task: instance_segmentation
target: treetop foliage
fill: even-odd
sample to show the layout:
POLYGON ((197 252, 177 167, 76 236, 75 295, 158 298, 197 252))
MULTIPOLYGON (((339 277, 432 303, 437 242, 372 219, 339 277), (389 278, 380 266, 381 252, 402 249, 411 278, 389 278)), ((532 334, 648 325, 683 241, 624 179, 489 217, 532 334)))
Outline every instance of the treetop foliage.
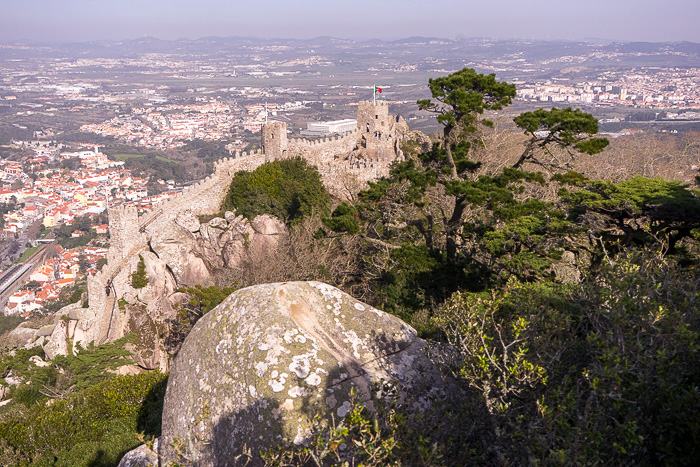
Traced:
POLYGON ((461 143, 463 151, 469 151, 472 141, 467 140, 469 136, 477 132, 479 124, 490 127, 494 124, 488 119, 478 118, 487 110, 499 110, 511 103, 516 94, 516 89, 514 85, 497 81, 494 74, 487 75, 477 74, 473 69, 465 68, 448 76, 428 80, 432 96, 437 102, 427 99, 417 101, 420 109, 436 113, 438 122, 443 125, 443 132, 445 155, 445 170, 449 170, 449 178, 457 178, 459 172, 452 151, 452 143, 461 143))
POLYGON ((698 191, 689 189, 689 185, 675 181, 668 181, 637 176, 618 183, 588 180, 584 177, 574 177, 568 175, 556 178, 576 187, 571 189, 561 188, 558 193, 562 200, 570 206, 572 219, 583 225, 590 227, 607 242, 655 244, 661 246, 663 254, 675 253, 677 244, 682 240, 688 238, 700 239, 700 197, 698 191))
POLYGON ((526 160, 550 168, 562 169, 567 166, 567 162, 554 161, 546 163, 537 158, 536 150, 546 151, 551 157, 551 149, 553 145, 569 150, 574 149, 579 152, 589 155, 599 154, 608 146, 609 142, 606 138, 598 138, 593 136, 598 133, 599 128, 597 120, 593 116, 578 109, 565 108, 565 109, 552 108, 551 110, 539 109, 535 111, 526 112, 514 118, 516 125, 524 130, 525 134, 531 137, 521 157, 513 167, 520 168, 526 160))
MULTIPOLYGON (((477 115, 483 114, 485 110, 499 110, 511 103, 516 94, 516 89, 515 85, 497 81, 494 74, 483 75, 470 68, 466 68, 445 77, 429 79, 429 87, 433 97, 437 102, 427 99, 418 101, 418 108, 438 113, 438 122, 448 128, 459 127, 468 133, 476 131, 477 115)), ((489 126, 489 121, 480 122, 489 126)))
POLYGON ((324 186, 316 168, 309 165, 303 158, 293 158, 265 163, 252 172, 239 172, 234 176, 222 207, 223 210, 233 210, 251 220, 260 214, 270 214, 289 223, 294 223, 315 212, 326 215, 330 212, 330 196, 324 186))
MULTIPOLYGON (((670 221, 697 222, 700 215, 700 196, 696 190, 689 190, 689 185, 682 182, 636 176, 618 183, 590 180, 584 177, 580 177, 573 182, 581 189, 575 190, 568 190, 564 188, 559 191, 564 200, 582 207, 593 208, 610 212, 625 211, 630 215, 650 215, 654 220, 663 217, 670 221)), ((563 178, 555 178, 555 180, 566 180, 563 178)))
POLYGON ((514 118, 516 125, 524 130, 526 134, 535 137, 535 133, 541 132, 545 133, 541 139, 565 145, 569 145, 577 143, 582 135, 592 135, 597 133, 599 128, 597 120, 593 116, 578 109, 574 110, 570 107, 565 109, 552 108, 551 110, 540 109, 530 112, 526 112, 514 118))

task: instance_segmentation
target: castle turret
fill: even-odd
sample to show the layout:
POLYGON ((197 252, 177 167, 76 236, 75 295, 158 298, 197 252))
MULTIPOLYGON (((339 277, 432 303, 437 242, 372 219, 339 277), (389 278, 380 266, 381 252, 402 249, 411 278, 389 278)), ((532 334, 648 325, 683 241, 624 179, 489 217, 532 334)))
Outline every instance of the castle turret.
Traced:
POLYGON ((121 205, 117 206, 109 207, 108 212, 110 240, 110 246, 109 255, 120 259, 125 257, 139 242, 140 238, 137 208, 133 205, 121 205))
POLYGON ((389 114, 388 103, 384 102, 360 102, 358 106, 357 123, 362 136, 363 144, 369 157, 376 160, 392 160, 396 156, 394 148, 396 137, 394 130, 394 122, 389 114))
POLYGON ((386 132, 390 130, 391 118, 389 115, 388 103, 384 102, 376 102, 364 101, 359 103, 358 107, 357 120, 358 128, 365 134, 373 134, 380 131, 386 132))
POLYGON ((262 150, 265 155, 265 160, 268 161, 285 158, 287 157, 288 140, 287 135, 287 124, 283 122, 269 122, 262 125, 262 150))

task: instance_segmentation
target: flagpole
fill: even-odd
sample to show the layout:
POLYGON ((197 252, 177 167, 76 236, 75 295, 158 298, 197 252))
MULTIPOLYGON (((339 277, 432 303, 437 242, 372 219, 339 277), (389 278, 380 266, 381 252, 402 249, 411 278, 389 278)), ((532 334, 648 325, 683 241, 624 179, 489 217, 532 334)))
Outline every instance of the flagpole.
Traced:
POLYGON ((373 102, 376 106, 376 85, 373 85, 373 102))

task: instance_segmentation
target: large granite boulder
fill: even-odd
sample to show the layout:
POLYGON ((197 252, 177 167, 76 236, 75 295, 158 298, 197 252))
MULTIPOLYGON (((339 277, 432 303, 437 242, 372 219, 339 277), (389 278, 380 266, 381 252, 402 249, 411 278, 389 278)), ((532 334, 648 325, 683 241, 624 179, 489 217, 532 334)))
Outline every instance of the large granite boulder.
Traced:
POLYGON ((197 232, 200 228, 200 223, 196 215, 192 211, 188 209, 177 214, 175 219, 175 223, 180 226, 191 232, 197 232))
POLYGON ((44 336, 48 335, 47 341, 42 346, 47 358, 52 360, 58 355, 68 355, 70 347, 69 341, 74 340, 79 318, 83 310, 81 301, 65 306, 58 311, 55 315, 55 323, 53 327, 47 326, 42 327, 38 332, 38 336, 44 336))
POLYGON ((162 465, 186 462, 200 466, 238 465, 236 459, 246 447, 255 457, 249 465, 260 465, 261 461, 256 454, 284 442, 304 443, 309 440, 315 416, 326 422, 333 417, 336 422, 347 414, 351 406, 352 393, 371 410, 377 397, 376 386, 383 381, 398 385, 404 389, 400 393, 413 408, 427 405, 432 392, 439 391, 442 384, 438 373, 426 356, 424 341, 416 337, 416 332, 399 319, 358 301, 334 287, 318 282, 291 282, 253 286, 234 293, 198 322, 187 338, 173 364, 165 397, 160 452, 162 465))

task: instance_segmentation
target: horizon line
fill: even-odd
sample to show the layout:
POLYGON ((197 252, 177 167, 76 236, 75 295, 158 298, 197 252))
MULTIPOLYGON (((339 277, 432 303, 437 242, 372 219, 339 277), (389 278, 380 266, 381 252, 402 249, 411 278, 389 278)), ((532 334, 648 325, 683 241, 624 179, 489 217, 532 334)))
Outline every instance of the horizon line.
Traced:
POLYGON ((102 38, 79 40, 35 39, 28 38, 8 40, 0 40, 0 44, 5 45, 21 44, 26 45, 46 45, 87 44, 99 42, 116 43, 141 41, 145 39, 167 42, 189 41, 194 42, 210 39, 277 41, 285 41, 292 40, 296 41, 335 40, 360 43, 371 42, 381 42, 392 43, 410 40, 436 40, 454 42, 481 42, 502 43, 523 42, 538 43, 545 42, 588 43, 601 42, 607 44, 621 43, 626 44, 640 43, 657 44, 677 44, 681 43, 700 44, 700 42, 685 40, 654 41, 650 40, 625 40, 590 37, 578 38, 549 38, 485 36, 458 37, 453 38, 434 36, 409 36, 392 39, 374 37, 366 38, 353 38, 324 35, 315 36, 310 38, 296 37, 270 37, 243 35, 231 36, 219 36, 215 35, 203 36, 197 38, 183 37, 175 39, 164 39, 146 34, 143 36, 132 38, 112 39, 102 38))

